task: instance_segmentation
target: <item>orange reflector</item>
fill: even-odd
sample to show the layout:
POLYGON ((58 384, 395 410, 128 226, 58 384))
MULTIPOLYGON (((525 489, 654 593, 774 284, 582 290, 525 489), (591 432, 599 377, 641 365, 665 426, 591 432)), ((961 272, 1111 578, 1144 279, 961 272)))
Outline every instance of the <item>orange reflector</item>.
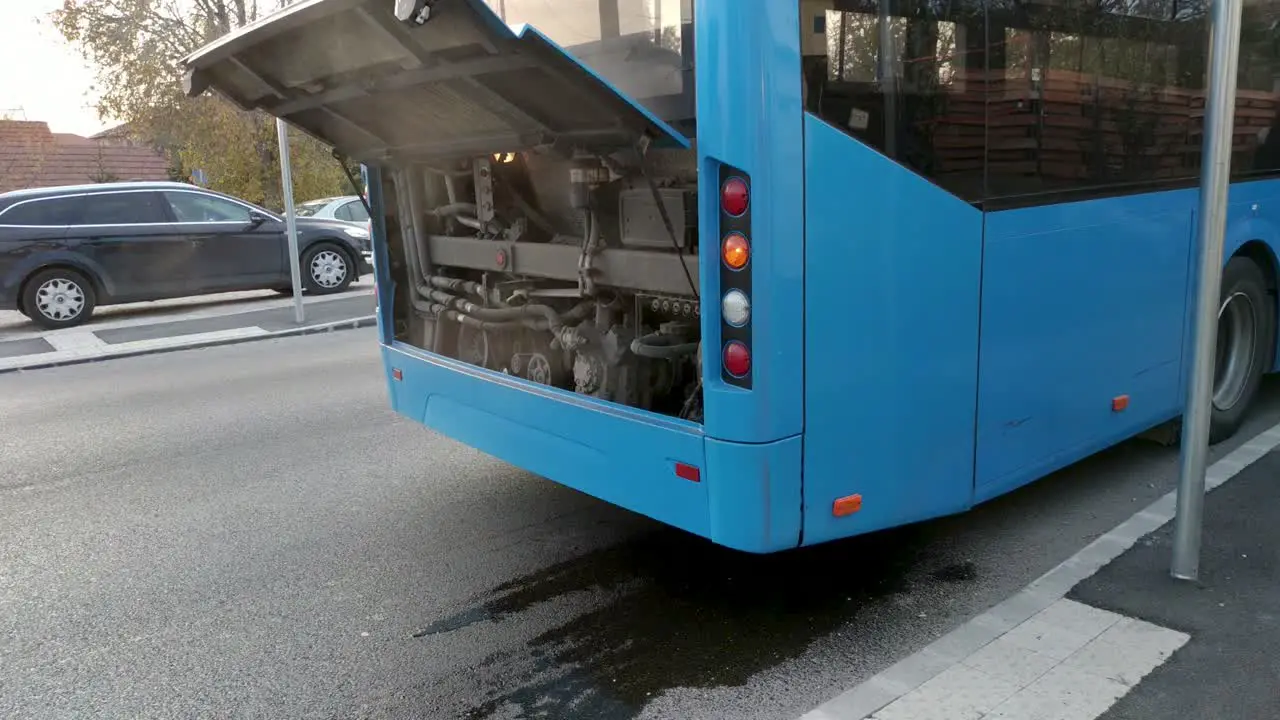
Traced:
POLYGON ((402 373, 401 369, 397 368, 393 368, 391 373, 393 378, 397 381, 402 380, 402 373))
POLYGON ((1129 395, 1120 395, 1112 399, 1112 408, 1113 412, 1120 412, 1126 410, 1129 404, 1129 395))
POLYGON ((693 482, 700 482, 700 471, 698 467, 684 463, 677 462, 675 465, 675 473, 679 478, 693 482))
POLYGON ((722 257, 725 264, 733 270, 739 270, 746 266, 749 259, 749 245, 747 239, 741 233, 731 233, 725 237, 722 243, 722 257))
POLYGON ((862 498, 860 494, 855 494, 836 499, 833 504, 833 515, 837 517, 843 517, 858 512, 861 508, 862 502, 862 498))

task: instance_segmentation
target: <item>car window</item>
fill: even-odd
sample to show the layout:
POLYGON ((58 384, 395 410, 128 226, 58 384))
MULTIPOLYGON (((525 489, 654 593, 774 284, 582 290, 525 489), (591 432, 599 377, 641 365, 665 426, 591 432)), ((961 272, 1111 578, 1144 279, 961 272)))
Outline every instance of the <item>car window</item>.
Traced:
POLYGON ((169 219, 158 195, 152 192, 129 192, 127 193, 104 193, 89 195, 83 198, 84 207, 81 216, 76 224, 85 225, 122 225, 168 223, 169 219))
POLYGON ((29 201, 12 206, 0 214, 0 225, 57 226, 74 224, 78 219, 80 208, 79 198, 73 197, 52 198, 29 201))
POLYGON ((339 218, 356 222, 362 222, 367 221, 369 217, 361 202, 357 200, 346 204, 340 209, 339 218))
POLYGON ((172 208, 175 216, 179 222, 250 222, 249 209, 244 206, 216 196, 190 192, 165 192, 165 197, 172 208))

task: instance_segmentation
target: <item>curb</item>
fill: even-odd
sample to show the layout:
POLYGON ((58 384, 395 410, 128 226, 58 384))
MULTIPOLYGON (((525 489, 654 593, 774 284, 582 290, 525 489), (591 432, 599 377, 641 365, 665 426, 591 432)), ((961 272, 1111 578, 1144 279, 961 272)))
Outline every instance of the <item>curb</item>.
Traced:
POLYGON ((377 315, 370 315, 322 324, 292 328, 243 337, 212 339, 164 347, 112 352, 90 357, 77 357, 45 361, 12 368, 0 368, 0 375, 11 373, 65 366, 92 363, 102 361, 202 348, 245 343, 286 337, 325 333, 373 326, 377 325, 377 315))
MULTIPOLYGON (((1168 492, 1088 544, 1020 590, 908 656, 800 716, 797 720, 865 720, 912 691, 957 665, 982 648, 1068 595, 1079 583, 1092 576, 1148 535, 1175 519, 1177 489, 1168 492)), ((1249 466, 1280 446, 1280 423, 1256 434, 1210 464, 1206 470, 1206 494, 1228 482, 1249 466)))

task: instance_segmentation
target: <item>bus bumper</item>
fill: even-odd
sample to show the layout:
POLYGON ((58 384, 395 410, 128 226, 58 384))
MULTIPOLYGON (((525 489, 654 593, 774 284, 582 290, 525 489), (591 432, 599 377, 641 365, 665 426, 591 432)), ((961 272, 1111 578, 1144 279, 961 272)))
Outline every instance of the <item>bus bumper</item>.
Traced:
POLYGON ((800 543, 801 503, 800 483, 801 445, 799 436, 771 443, 751 444, 724 442, 705 437, 698 425, 625 408, 471 366, 397 343, 383 348, 392 409, 447 436, 535 474, 731 548, 754 553, 766 553, 795 547, 800 543), (687 472, 677 473, 677 463, 698 468, 696 479, 687 472))

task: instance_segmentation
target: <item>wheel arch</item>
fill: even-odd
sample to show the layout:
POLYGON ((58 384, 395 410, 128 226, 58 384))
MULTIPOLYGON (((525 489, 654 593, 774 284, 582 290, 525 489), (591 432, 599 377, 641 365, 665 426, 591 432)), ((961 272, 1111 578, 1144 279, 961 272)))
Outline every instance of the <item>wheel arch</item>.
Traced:
MULTIPOLYGON (((1226 259, 1224 263, 1235 257, 1244 257, 1250 259, 1262 272, 1266 285, 1266 289, 1274 309, 1273 318, 1280 318, 1280 292, 1276 291, 1280 283, 1280 265, 1274 247, 1269 243, 1260 239, 1251 239, 1242 243, 1226 259)), ((1271 357, 1267 365, 1269 372, 1275 372, 1280 369, 1277 365, 1277 361, 1280 357, 1280 332, 1275 332, 1276 341, 1270 349, 1271 357)))
POLYGON ((58 259, 39 263, 25 272, 17 288, 17 301, 20 308, 22 308, 28 285, 35 276, 44 271, 55 269, 62 269, 74 271, 84 276, 92 287, 98 304, 103 304, 110 294, 105 285, 101 276, 96 271, 84 264, 64 259, 58 259))

